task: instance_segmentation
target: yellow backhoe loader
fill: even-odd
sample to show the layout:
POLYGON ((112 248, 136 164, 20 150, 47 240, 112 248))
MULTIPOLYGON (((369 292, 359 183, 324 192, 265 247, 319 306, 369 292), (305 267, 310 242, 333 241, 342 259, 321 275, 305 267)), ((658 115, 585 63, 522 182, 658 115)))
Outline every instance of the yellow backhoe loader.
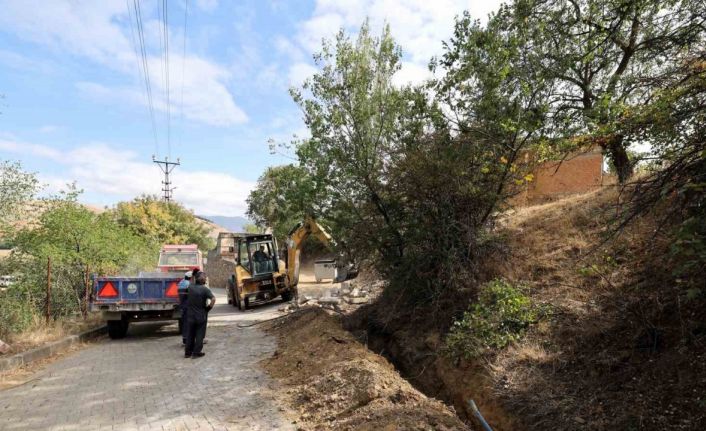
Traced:
MULTIPOLYGON (((308 217, 291 230, 286 241, 286 247, 280 255, 275 238, 270 234, 234 234, 234 253, 235 269, 230 278, 227 289, 228 303, 245 311, 254 301, 267 301, 280 296, 287 302, 297 295, 297 289, 299 277, 301 247, 306 239, 312 235, 325 244, 333 244, 331 236, 312 218, 308 217)), ((352 263, 341 266, 338 278, 334 281, 343 281, 357 277, 357 271, 352 263)))

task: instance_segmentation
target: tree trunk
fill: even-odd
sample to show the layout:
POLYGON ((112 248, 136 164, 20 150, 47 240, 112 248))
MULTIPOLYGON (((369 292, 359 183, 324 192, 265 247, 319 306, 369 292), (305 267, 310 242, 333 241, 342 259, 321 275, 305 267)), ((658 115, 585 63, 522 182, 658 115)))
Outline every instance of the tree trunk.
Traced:
POLYGON ((624 139, 623 135, 616 135, 615 137, 611 138, 604 148, 604 149, 608 154, 615 169, 617 174, 619 183, 624 184, 633 175, 633 166, 626 149, 623 144, 624 139))

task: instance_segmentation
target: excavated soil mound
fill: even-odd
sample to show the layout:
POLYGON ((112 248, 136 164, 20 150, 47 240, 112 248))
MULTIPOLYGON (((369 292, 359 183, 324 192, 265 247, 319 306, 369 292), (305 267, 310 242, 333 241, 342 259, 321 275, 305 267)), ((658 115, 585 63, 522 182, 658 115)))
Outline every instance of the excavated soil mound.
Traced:
POLYGON ((439 401, 428 398, 403 379, 386 359, 371 352, 349 333, 341 328, 340 322, 319 308, 309 308, 271 323, 267 329, 279 337, 278 350, 264 362, 264 366, 271 375, 289 387, 284 397, 286 402, 301 415, 298 422, 301 429, 376 430, 469 430, 449 408, 439 401))

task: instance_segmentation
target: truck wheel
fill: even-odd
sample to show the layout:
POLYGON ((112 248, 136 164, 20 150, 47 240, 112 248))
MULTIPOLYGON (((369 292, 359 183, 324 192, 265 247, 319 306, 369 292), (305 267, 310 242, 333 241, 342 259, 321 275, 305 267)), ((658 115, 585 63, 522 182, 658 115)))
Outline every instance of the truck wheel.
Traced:
POLYGON ((282 300, 285 302, 290 302, 293 297, 293 295, 291 291, 289 289, 281 294, 282 300))
POLYGON ((112 339, 119 339, 124 338, 126 334, 128 329, 129 323, 121 320, 111 320, 107 322, 107 324, 109 337, 112 339))
POLYGON ((247 297, 243 299, 238 301, 238 306, 241 311, 244 311, 248 309, 249 307, 249 298, 247 297))
POLYGON ((230 294, 232 299, 231 298, 230 304, 234 307, 239 307, 239 303, 237 292, 235 288, 234 287, 230 287, 229 290, 230 294))

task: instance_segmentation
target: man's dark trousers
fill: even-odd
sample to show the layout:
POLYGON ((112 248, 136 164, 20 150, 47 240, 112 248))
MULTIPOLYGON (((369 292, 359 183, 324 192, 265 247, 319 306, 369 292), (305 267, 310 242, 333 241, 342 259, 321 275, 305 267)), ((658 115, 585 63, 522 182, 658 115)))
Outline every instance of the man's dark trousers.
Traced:
POLYGON ((207 325, 207 319, 201 320, 192 315, 187 315, 185 355, 194 354, 198 354, 202 352, 203 346, 203 341, 205 337, 207 325))
POLYGON ((188 312, 187 301, 187 295, 183 294, 180 294, 180 306, 182 314, 181 315, 179 325, 180 323, 181 333, 183 344, 186 344, 187 336, 188 332, 187 327, 187 316, 188 312))

